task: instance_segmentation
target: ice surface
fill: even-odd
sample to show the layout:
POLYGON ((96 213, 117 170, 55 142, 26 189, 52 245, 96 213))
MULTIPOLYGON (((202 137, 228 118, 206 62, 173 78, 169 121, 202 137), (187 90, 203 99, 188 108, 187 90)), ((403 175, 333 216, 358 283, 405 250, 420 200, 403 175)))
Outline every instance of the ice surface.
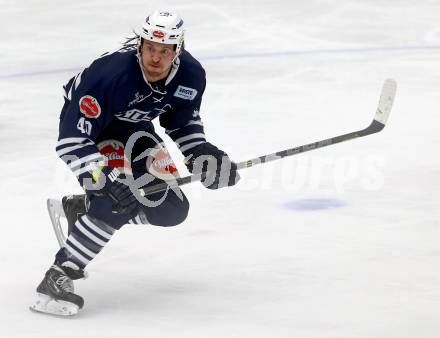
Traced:
MULTIPOLYGON (((440 1, 317 0, 299 1, 276 0, 174 1, 0 1, 0 142, 2 153, 0 202, 2 214, 0 243, 1 279, 0 337, 263 337, 432 338, 440 336, 439 310, 440 306, 440 158, 437 151, 440 143, 440 1), (103 51, 114 49, 139 21, 156 6, 178 8, 187 23, 187 48, 202 61, 208 75, 208 85, 201 112, 209 140, 225 149, 235 160, 243 160, 365 127, 373 117, 383 80, 392 76, 398 83, 398 93, 388 124, 382 133, 242 171, 239 187, 211 192, 196 184, 184 188, 193 205, 186 223, 172 229, 126 226, 87 269, 92 277, 75 285, 87 304, 76 318, 68 320, 34 314, 27 309, 35 289, 58 247, 45 210, 45 199, 80 190, 55 153, 58 114, 62 104, 61 85, 103 51), (289 208, 285 205, 314 205, 308 210, 289 208), (338 203, 338 207, 324 207, 321 202, 338 203)), ((170 142, 170 149, 182 169, 177 148, 170 142)))

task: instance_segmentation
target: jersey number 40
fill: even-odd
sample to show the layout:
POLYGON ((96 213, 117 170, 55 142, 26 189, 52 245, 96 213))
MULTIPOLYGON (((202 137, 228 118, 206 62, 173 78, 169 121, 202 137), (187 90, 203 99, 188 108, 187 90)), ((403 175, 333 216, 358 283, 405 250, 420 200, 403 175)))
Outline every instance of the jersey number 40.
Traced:
POLYGON ((81 131, 81 133, 86 134, 90 136, 91 134, 92 129, 92 125, 90 121, 88 121, 83 117, 81 117, 78 122, 77 125, 77 129, 81 131))

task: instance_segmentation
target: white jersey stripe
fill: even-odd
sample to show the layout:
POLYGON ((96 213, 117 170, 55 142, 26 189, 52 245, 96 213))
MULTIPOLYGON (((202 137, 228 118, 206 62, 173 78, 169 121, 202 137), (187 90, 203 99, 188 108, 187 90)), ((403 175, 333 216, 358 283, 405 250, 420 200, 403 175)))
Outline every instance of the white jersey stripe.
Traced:
POLYGON ((66 154, 75 150, 77 150, 87 146, 93 145, 96 144, 90 141, 91 142, 83 143, 85 144, 80 144, 68 147, 62 149, 57 151, 58 156, 60 156, 60 157, 66 154))
POLYGON ((194 125, 198 125, 203 127, 203 122, 200 120, 192 120, 189 122, 184 126, 179 128, 173 129, 166 129, 165 131, 167 135, 174 132, 184 128, 187 126, 194 125))
POLYGON ((90 261, 79 253, 67 243, 65 245, 66 248, 73 256, 84 264, 87 265, 90 261))
POLYGON ((199 142, 195 142, 187 144, 181 147, 179 147, 180 151, 183 152, 184 152, 200 144, 205 143, 205 141, 197 141, 199 142))
POLYGON ((86 229, 84 227, 78 220, 75 224, 75 227, 79 230, 86 236, 91 240, 102 247, 104 247, 107 243, 104 241, 98 238, 86 229))
POLYGON ((98 254, 96 253, 95 253, 90 250, 83 245, 72 236, 69 236, 68 239, 71 243, 86 254, 90 257, 93 258, 98 254))
POLYGON ((110 234, 104 231, 94 224, 87 216, 88 215, 85 215, 80 219, 85 222, 87 226, 88 226, 94 231, 100 235, 108 240, 110 240, 112 236, 112 234, 110 234))
POLYGON ((75 79, 74 83, 73 85, 72 83, 72 88, 74 84, 75 89, 76 90, 81 82, 81 79, 83 72, 82 70, 77 76, 75 79))
POLYGON ((181 143, 187 141, 192 140, 190 139, 200 138, 205 139, 205 134, 203 133, 194 133, 180 138, 174 141, 180 146, 181 143))
POLYGON ((83 157, 75 161, 68 163, 68 165, 71 169, 72 170, 77 169, 75 168, 79 166, 82 164, 96 160, 96 161, 100 161, 100 160, 104 161, 104 158, 102 154, 100 153, 93 153, 93 154, 86 156, 83 157))
POLYGON ((68 138, 60 139, 57 144, 57 147, 67 144, 72 143, 72 144, 76 144, 84 142, 86 140, 92 142, 90 139, 81 137, 71 137, 73 138, 68 138))
POLYGON ((73 170, 73 173, 78 177, 82 174, 86 172, 90 172, 90 173, 96 169, 99 165, 99 163, 97 162, 93 162, 91 163, 90 163, 86 166, 76 170, 73 170))
POLYGON ((186 124, 186 126, 193 125, 198 125, 203 126, 202 120, 201 122, 200 120, 198 121, 193 120, 191 121, 190 122, 186 124))
POLYGON ((178 129, 171 129, 173 130, 167 129, 166 128, 165 132, 167 135, 171 133, 180 129, 181 128, 176 128, 178 129))

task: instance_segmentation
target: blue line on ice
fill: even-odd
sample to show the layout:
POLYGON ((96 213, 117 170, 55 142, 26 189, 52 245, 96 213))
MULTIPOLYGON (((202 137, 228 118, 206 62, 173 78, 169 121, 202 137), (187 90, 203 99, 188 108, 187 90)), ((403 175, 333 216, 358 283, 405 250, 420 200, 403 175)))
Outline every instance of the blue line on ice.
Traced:
POLYGON ((306 199, 299 199, 287 202, 283 206, 287 209, 294 211, 304 212, 324 210, 339 208, 344 207, 348 204, 345 201, 333 198, 308 198, 306 199))
MULTIPOLYGON (((237 54, 214 55, 208 56, 203 56, 199 58, 202 61, 214 60, 233 59, 265 58, 289 56, 314 55, 323 54, 335 54, 358 53, 383 52, 399 52, 422 51, 433 50, 440 51, 440 45, 419 45, 421 46, 379 47, 349 48, 333 49, 322 49, 300 50, 285 51, 237 54)), ((82 68, 62 68, 60 69, 55 69, 8 74, 1 74, 0 79, 5 79, 36 76, 63 73, 74 73, 79 72, 82 68)))
POLYGON ((309 55, 326 54, 335 54, 358 53, 383 52, 417 51, 436 50, 440 50, 440 45, 423 45, 419 46, 407 46, 395 47, 391 46, 385 47, 374 47, 352 48, 326 49, 297 50, 288 51, 268 52, 242 54, 238 54, 207 56, 200 59, 202 60, 211 60, 228 59, 251 58, 262 58, 271 57, 292 56, 309 55))

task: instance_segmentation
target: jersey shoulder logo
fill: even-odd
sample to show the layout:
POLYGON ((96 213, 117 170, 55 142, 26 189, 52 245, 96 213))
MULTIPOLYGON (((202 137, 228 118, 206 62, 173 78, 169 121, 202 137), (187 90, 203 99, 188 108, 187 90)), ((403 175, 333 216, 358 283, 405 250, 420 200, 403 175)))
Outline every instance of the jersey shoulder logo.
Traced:
POLYGON ((84 95, 79 101, 79 107, 82 114, 89 118, 97 118, 100 116, 101 112, 101 108, 97 100, 97 99, 92 96, 88 95, 84 95))
POLYGON ((185 100, 192 100, 196 97, 197 93, 198 93, 196 89, 191 88, 179 85, 175 93, 174 92, 174 96, 185 100))

